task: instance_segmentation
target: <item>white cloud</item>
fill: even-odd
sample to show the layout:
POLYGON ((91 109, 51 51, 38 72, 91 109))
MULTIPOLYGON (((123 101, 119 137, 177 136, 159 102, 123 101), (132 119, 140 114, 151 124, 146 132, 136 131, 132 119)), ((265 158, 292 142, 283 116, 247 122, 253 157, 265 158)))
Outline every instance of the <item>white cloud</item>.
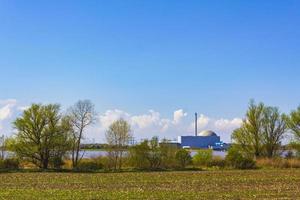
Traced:
MULTIPOLYGON (((211 119, 203 114, 200 114, 200 116, 198 116, 197 123, 198 130, 205 129, 207 128, 211 120, 211 119)), ((189 132, 195 131, 194 130, 195 124, 194 120, 190 125, 189 128, 189 132)))
POLYGON ((131 123, 133 126, 137 126, 138 128, 143 129, 147 128, 151 126, 159 126, 163 123, 165 123, 161 120, 160 113, 158 112, 151 110, 150 109, 148 114, 133 116, 131 118, 131 123))
POLYGON ((243 121, 243 120, 239 118, 235 118, 231 120, 226 119, 222 119, 216 120, 214 124, 215 124, 215 126, 218 130, 229 131, 230 131, 239 127, 240 127, 243 121))
POLYGON ((99 117, 101 129, 106 129, 115 121, 121 118, 127 121, 131 125, 133 129, 137 130, 141 130, 154 128, 163 130, 167 130, 172 121, 168 119, 165 119, 161 118, 160 113, 153 110, 149 110, 147 114, 137 115, 130 115, 130 114, 126 112, 121 110, 116 109, 114 110, 109 110, 99 117))
POLYGON ((10 115, 11 117, 11 109, 9 105, 7 105, 3 107, 0 109, 0 120, 3 120, 9 117, 10 115))
POLYGON ((30 108, 30 106, 19 106, 17 109, 20 111, 24 111, 30 108))
POLYGON ((197 124, 199 128, 205 128, 208 124, 210 122, 210 118, 209 118, 206 116, 202 114, 201 114, 199 118, 198 116, 198 119, 197 124))
POLYGON ((1 134, 5 134, 8 132, 10 132, 11 125, 10 119, 14 113, 14 109, 17 103, 18 102, 14 99, 9 99, 5 100, 0 100, 0 128, 1 134))
POLYGON ((185 125, 181 123, 182 119, 188 115, 181 109, 174 112, 172 118, 163 118, 159 112, 150 109, 147 113, 138 115, 133 115, 121 110, 116 109, 114 110, 107 110, 104 114, 99 116, 99 126, 98 130, 100 135, 104 136, 107 129, 111 123, 121 118, 125 120, 131 125, 133 133, 134 133, 135 137, 139 138, 149 138, 153 136, 168 137, 176 137, 179 133, 186 132, 186 128, 183 128, 185 125))
POLYGON ((128 121, 130 119, 130 115, 127 113, 121 110, 116 109, 114 110, 108 110, 103 114, 105 115, 100 115, 99 120, 100 120, 100 124, 102 128, 106 129, 115 121, 121 118, 128 121))
POLYGON ((169 130, 171 128, 172 124, 170 120, 168 119, 161 119, 161 129, 160 127, 161 132, 165 132, 169 130))
POLYGON ((174 111, 173 118, 173 123, 175 124, 179 124, 183 118, 187 116, 187 113, 184 112, 183 109, 178 109, 180 110, 174 111))
POLYGON ((4 106, 0 108, 0 119, 1 121, 6 119, 10 117, 11 117, 12 113, 12 109, 14 108, 16 104, 16 100, 12 99, 8 99, 10 100, 2 100, 0 101, 0 105, 4 105, 4 106))
MULTIPOLYGON (((229 132, 237 128, 242 124, 243 120, 241 118, 227 119, 223 119, 225 118, 218 119, 210 118, 203 114, 199 114, 201 115, 198 118, 198 123, 197 121, 199 131, 206 129, 209 129, 218 131, 229 132)), ((194 122, 190 124, 190 129, 188 130, 194 130, 195 122, 194 122)))
MULTIPOLYGON (((231 140, 230 138, 232 131, 236 129, 237 128, 239 128, 242 123, 243 120, 240 118, 227 119, 223 118, 218 119, 214 118, 211 118, 203 114, 199 114, 201 115, 198 118, 198 132, 200 132, 204 130, 210 130, 214 131, 219 135, 220 135, 222 140, 226 142, 228 142, 231 140)), ((191 122, 188 129, 188 132, 193 134, 194 132, 195 122, 191 122)))
POLYGON ((0 105, 8 105, 6 104, 14 105, 18 102, 17 101, 16 99, 7 99, 5 100, 0 100, 0 105))

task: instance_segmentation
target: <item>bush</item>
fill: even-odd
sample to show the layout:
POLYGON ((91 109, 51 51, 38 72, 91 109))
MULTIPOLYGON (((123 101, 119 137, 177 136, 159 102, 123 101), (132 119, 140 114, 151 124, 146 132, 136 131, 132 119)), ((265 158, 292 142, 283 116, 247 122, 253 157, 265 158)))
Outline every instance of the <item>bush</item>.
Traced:
POLYGON ((291 142, 288 146, 290 150, 289 149, 288 155, 289 155, 291 150, 293 150, 292 152, 295 152, 295 154, 293 153, 294 157, 299 158, 300 158, 300 143, 298 142, 291 142))
POLYGON ((129 151, 129 157, 130 165, 135 168, 140 169, 148 169, 150 168, 150 164, 148 158, 148 156, 150 149, 148 145, 148 141, 145 141, 141 143, 130 148, 129 151))
POLYGON ((253 158, 246 156, 241 153, 238 148, 232 147, 229 150, 227 155, 225 159, 227 164, 231 167, 238 169, 252 169, 256 168, 256 164, 253 158))
POLYGON ((161 147, 159 144, 158 137, 154 137, 150 140, 146 140, 140 144, 130 148, 129 153, 130 163, 132 167, 139 169, 153 170, 157 170, 163 168, 168 168, 173 165, 173 160, 175 160, 173 154, 175 155, 174 151, 168 147, 163 145, 161 147))
POLYGON ((103 169, 103 164, 96 159, 85 159, 80 161, 75 169, 77 171, 84 171, 82 172, 88 171, 86 172, 91 171, 96 171, 102 169, 103 169))
POLYGON ((208 164, 209 168, 210 167, 225 168, 226 164, 225 158, 224 160, 223 158, 219 156, 216 156, 212 158, 212 159, 208 164))
POLYGON ((51 162, 52 166, 56 169, 61 169, 64 164, 65 166, 65 161, 60 157, 59 156, 55 156, 52 160, 51 158, 51 162))
POLYGON ((198 150, 197 154, 193 157, 193 162, 195 165, 202 166, 208 166, 209 162, 211 162, 213 157, 213 151, 210 149, 204 149, 206 150, 202 149, 204 150, 198 150))
POLYGON ((161 161, 161 166, 159 166, 163 169, 173 169, 178 168, 178 163, 176 159, 176 154, 179 148, 164 144, 160 144, 160 148, 159 146, 160 151, 161 161))
POLYGON ((6 158, 8 159, 0 160, 0 169, 19 169, 19 167, 20 163, 18 159, 14 158, 6 158))
POLYGON ((294 152, 290 150, 288 151, 287 152, 285 156, 286 159, 291 159, 295 157, 294 154, 294 152))
POLYGON ((187 165, 191 163, 192 159, 191 154, 190 156, 190 152, 185 149, 181 149, 177 151, 175 156, 176 160, 181 168, 185 168, 186 166, 187 165))

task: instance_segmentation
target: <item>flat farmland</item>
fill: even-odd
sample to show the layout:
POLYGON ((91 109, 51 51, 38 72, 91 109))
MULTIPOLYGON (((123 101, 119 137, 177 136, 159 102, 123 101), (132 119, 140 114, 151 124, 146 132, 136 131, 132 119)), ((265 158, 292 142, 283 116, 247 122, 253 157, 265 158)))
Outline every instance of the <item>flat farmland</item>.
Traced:
POLYGON ((182 172, 139 172, 117 173, 17 173, 0 173, 0 199, 26 199, 30 200, 39 199, 300 199, 300 170, 292 169, 286 169, 282 170, 251 170, 243 171, 235 170, 213 171, 202 171, 194 172, 190 171, 182 172))

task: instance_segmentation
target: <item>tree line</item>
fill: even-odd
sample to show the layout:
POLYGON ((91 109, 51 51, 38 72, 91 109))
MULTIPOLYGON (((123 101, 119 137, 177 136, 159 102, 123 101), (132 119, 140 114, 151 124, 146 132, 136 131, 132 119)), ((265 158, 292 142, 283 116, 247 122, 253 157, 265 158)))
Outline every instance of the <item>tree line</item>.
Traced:
MULTIPOLYGON (((81 152, 82 143, 86 131, 89 126, 94 123, 97 117, 93 103, 88 100, 80 100, 64 113, 62 113, 59 104, 53 104, 44 105, 40 104, 32 104, 30 108, 26 109, 13 123, 16 134, 9 138, 0 137, 0 160, 4 160, 5 150, 12 151, 17 158, 21 160, 30 162, 42 169, 61 169, 67 159, 71 161, 71 168, 76 169, 83 166, 89 167, 89 163, 83 159, 83 155, 81 152)), ((247 168, 247 166, 254 166, 254 160, 260 158, 272 158, 280 156, 282 149, 282 143, 288 133, 293 134, 293 139, 289 145, 300 155, 300 107, 289 114, 289 115, 281 113, 278 108, 269 106, 251 101, 241 127, 235 130, 232 135, 233 144, 226 158, 233 167, 242 168, 247 168)), ((105 162, 108 168, 114 170, 120 170, 125 166, 130 166, 139 169, 184 168, 191 163, 204 165, 210 165, 214 163, 221 166, 225 165, 222 159, 212 159, 212 153, 208 150, 201 150, 192 158, 189 151, 171 146, 165 141, 160 142, 157 137, 142 142, 129 148, 129 142, 132 137, 132 131, 130 125, 124 119, 119 119, 111 124, 106 132, 107 148, 107 156, 100 161, 92 163, 92 167, 97 168, 105 162)))

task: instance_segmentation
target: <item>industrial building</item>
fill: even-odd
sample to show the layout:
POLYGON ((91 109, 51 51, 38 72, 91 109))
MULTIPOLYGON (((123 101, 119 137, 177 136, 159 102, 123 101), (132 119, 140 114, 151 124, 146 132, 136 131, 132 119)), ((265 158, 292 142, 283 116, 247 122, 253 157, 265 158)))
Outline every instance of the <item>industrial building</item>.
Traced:
POLYGON ((198 118, 197 117, 197 113, 195 113, 195 131, 194 135, 180 136, 179 135, 177 141, 170 141, 166 142, 166 141, 159 143, 162 145, 166 145, 178 148, 197 149, 197 148, 206 149, 221 150, 219 151, 225 150, 229 148, 230 144, 223 143, 218 135, 214 132, 210 130, 206 130, 199 133, 198 132, 197 122, 198 118))
POLYGON ((179 136, 178 139, 177 143, 183 148, 204 148, 221 149, 225 148, 224 143, 220 141, 220 136, 219 136, 214 132, 210 130, 203 131, 199 133, 198 132, 198 126, 197 128, 198 120, 197 113, 195 113, 195 135, 193 136, 179 136))
POLYGON ((198 134, 194 136, 179 136, 178 138, 178 142, 181 146, 183 148, 211 148, 215 146, 220 143, 221 143, 220 136, 218 136, 215 132, 208 130, 207 131, 203 131, 198 134))

